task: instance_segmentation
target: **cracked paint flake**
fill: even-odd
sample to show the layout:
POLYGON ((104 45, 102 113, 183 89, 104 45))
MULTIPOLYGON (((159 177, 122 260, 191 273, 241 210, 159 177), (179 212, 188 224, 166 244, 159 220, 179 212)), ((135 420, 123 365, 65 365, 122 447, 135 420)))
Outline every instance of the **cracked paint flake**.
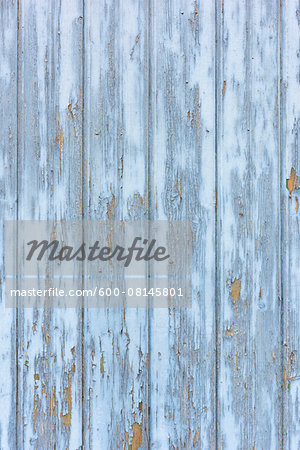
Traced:
POLYGON ((299 187, 298 178, 295 170, 292 166, 290 176, 286 181, 286 186, 289 192, 290 196, 294 190, 299 189, 299 187))
POLYGON ((143 442, 142 428, 142 424, 135 422, 132 427, 133 431, 132 443, 131 450, 136 450, 140 448, 143 442))
POLYGON ((241 284, 239 279, 235 278, 233 282, 231 284, 231 296, 234 301, 235 302, 239 300, 240 300, 240 296, 241 284))

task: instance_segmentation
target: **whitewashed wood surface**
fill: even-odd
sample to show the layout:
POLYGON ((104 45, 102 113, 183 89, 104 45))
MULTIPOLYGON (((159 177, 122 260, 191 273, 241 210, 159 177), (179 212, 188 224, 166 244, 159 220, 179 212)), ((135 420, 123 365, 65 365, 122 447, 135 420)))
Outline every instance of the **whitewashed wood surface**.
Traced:
POLYGON ((1 264, 0 271, 1 307, 0 316, 0 449, 6 449, 259 449, 300 449, 300 263, 300 166, 299 145, 300 119, 300 5, 298 0, 2 0, 0 4, 0 146, 1 264), (192 307, 175 309, 111 308, 93 309, 5 309, 4 219, 150 219, 191 220, 195 239, 192 307))

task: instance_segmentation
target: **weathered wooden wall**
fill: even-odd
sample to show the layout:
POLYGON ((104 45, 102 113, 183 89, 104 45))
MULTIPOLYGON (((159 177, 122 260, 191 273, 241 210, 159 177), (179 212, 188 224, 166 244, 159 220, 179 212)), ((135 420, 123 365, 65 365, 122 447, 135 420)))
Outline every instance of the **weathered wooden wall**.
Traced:
POLYGON ((299 176, 300 72, 300 3, 295 0, 2 0, 0 6, 1 19, 0 64, 0 188, 2 261, 0 271, 1 304, 0 321, 1 374, 0 381, 0 449, 89 449, 147 448, 290 449, 300 449, 300 324, 300 245, 299 176), (190 219, 195 237, 192 308, 182 309, 6 309, 4 295, 4 219, 81 219, 190 219))

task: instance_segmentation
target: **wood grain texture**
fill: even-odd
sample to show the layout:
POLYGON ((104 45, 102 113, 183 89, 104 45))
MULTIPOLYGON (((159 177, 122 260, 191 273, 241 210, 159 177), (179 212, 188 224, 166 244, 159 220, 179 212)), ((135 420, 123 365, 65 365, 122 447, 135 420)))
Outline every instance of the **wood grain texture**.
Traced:
POLYGON ((282 230, 282 267, 283 327, 283 372, 282 376, 283 396, 283 447, 289 449, 298 449, 300 445, 300 425, 299 406, 300 384, 300 363, 299 359, 300 341, 299 325, 300 317, 299 295, 300 287, 299 253, 300 249, 299 228, 299 193, 300 181, 299 177, 300 169, 299 146, 300 118, 300 62, 299 58, 300 48, 300 6, 298 1, 283 1, 282 6, 282 34, 281 38, 282 50, 282 96, 281 100, 282 114, 281 146, 282 152, 282 230))
POLYGON ((299 248, 300 162, 299 158, 300 58, 300 8, 298 0, 42 0, 4 0, 0 2, 0 138, 1 270, 0 337, 1 355, 0 400, 0 449, 193 449, 300 449, 299 398, 299 319, 299 248), (191 220, 194 240, 192 308, 130 308, 124 308, 74 309, 5 309, 4 219, 62 219, 139 220, 148 219, 191 220))
MULTIPOLYGON (((82 50, 83 4, 78 0, 59 3, 55 1, 45 2, 28 1, 19 3, 19 76, 18 99, 19 133, 18 162, 18 219, 82 219, 82 168, 82 50)), ((51 309, 19 309, 18 314, 17 448, 79 448, 82 443, 82 412, 81 309, 51 309)))
POLYGON ((215 71, 214 51, 215 47, 214 2, 205 2, 178 0, 170 2, 151 1, 151 114, 150 147, 151 219, 190 220, 192 224, 195 251, 193 258, 193 296, 191 308, 151 309, 150 334, 150 375, 151 379, 150 400, 151 414, 150 441, 154 448, 215 448, 216 441, 215 328, 215 133, 214 75, 215 71))
POLYGON ((280 405, 281 383, 280 288, 280 183, 279 108, 279 8, 275 2, 259 1, 254 2, 226 0, 219 3, 218 20, 218 40, 219 44, 217 96, 218 224, 218 382, 218 448, 255 448, 272 449, 281 447, 281 410, 280 405))
MULTIPOLYGON (((90 0, 85 3, 85 22, 84 145, 85 149, 84 166, 84 218, 113 221, 118 220, 144 220, 148 218, 147 150, 148 146, 148 33, 147 5, 134 1, 96 1, 90 0)), ((149 443, 148 406, 148 311, 142 308, 109 308, 109 299, 106 308, 84 310, 84 448, 140 448, 148 448, 149 443)), ((106 287, 119 287, 112 279, 106 287)))
POLYGON ((0 87, 1 91, 0 102, 0 184, 0 205, 1 211, 0 216, 1 220, 0 225, 1 229, 0 238, 1 259, 0 268, 0 290, 1 294, 0 313, 0 339, 1 361, 0 394, 0 448, 6 449, 14 448, 16 440, 16 361, 16 311, 5 308, 5 278, 4 251, 5 246, 4 227, 4 220, 15 220, 17 216, 17 138, 17 59, 17 5, 13 2, 0 3, 0 27, 1 31, 0 52, 0 87))

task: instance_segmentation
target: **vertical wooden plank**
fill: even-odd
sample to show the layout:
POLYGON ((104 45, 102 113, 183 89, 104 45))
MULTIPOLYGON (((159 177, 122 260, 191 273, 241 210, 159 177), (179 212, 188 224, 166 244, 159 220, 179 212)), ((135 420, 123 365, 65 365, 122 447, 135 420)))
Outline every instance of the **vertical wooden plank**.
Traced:
MULTIPOLYGON (((81 128, 82 78, 82 43, 83 9, 81 0, 43 1, 28 0, 20 3, 19 68, 19 159, 18 188, 19 219, 82 219, 81 204, 82 190, 81 186, 82 136, 81 128)), ((17 448, 79 448, 82 443, 82 431, 81 410, 82 406, 81 371, 81 309, 20 309, 18 315, 18 405, 17 448)))
MULTIPOLYGON (((103 0, 98 2, 87 0, 85 4, 85 85, 84 130, 85 158, 84 213, 86 219, 115 220, 133 220, 148 219, 147 169, 148 113, 148 35, 147 6, 146 2, 103 0)), ((110 308, 109 303, 107 308, 84 310, 84 444, 86 448, 97 448, 101 441, 101 448, 148 448, 148 310, 130 308, 120 309, 110 308)))
POLYGON ((197 1, 175 0, 171 2, 152 0, 151 5, 151 116, 150 150, 151 172, 151 219, 191 220, 194 235, 193 282, 192 308, 152 309, 151 314, 150 340, 151 406, 150 445, 156 448, 216 448, 215 349, 215 134, 214 130, 215 120, 215 62, 214 58, 215 40, 215 10, 213 1, 197 1))
POLYGON ((217 92, 218 220, 218 335, 219 339, 218 402, 219 407, 218 424, 218 447, 231 449, 252 448, 274 449, 281 448, 280 401, 281 388, 280 283, 279 263, 280 259, 280 188, 279 183, 280 163, 278 98, 279 94, 279 25, 280 15, 278 3, 265 0, 249 1, 224 0, 218 2, 218 68, 217 92))
POLYGON ((300 346, 300 335, 299 331, 300 311, 299 300, 300 284, 299 253, 300 249, 299 228, 300 223, 299 214, 300 163, 299 148, 300 116, 300 58, 300 6, 298 1, 282 1, 282 134, 281 144, 282 156, 282 207, 283 211, 282 232, 282 250, 283 312, 283 406, 284 410, 283 421, 283 448, 290 449, 300 448, 300 425, 299 406, 300 384, 300 362, 299 358, 300 346))
POLYGON ((16 428, 16 331, 15 327, 16 319, 15 310, 5 308, 5 272, 4 257, 5 253, 4 228, 4 220, 14 220, 17 216, 17 4, 14 0, 0 3, 0 28, 1 32, 0 51, 0 87, 1 91, 0 104, 0 183, 1 232, 0 237, 1 260, 0 271, 0 289, 1 293, 0 314, 1 379, 0 384, 0 448, 13 448, 15 444, 16 428))

